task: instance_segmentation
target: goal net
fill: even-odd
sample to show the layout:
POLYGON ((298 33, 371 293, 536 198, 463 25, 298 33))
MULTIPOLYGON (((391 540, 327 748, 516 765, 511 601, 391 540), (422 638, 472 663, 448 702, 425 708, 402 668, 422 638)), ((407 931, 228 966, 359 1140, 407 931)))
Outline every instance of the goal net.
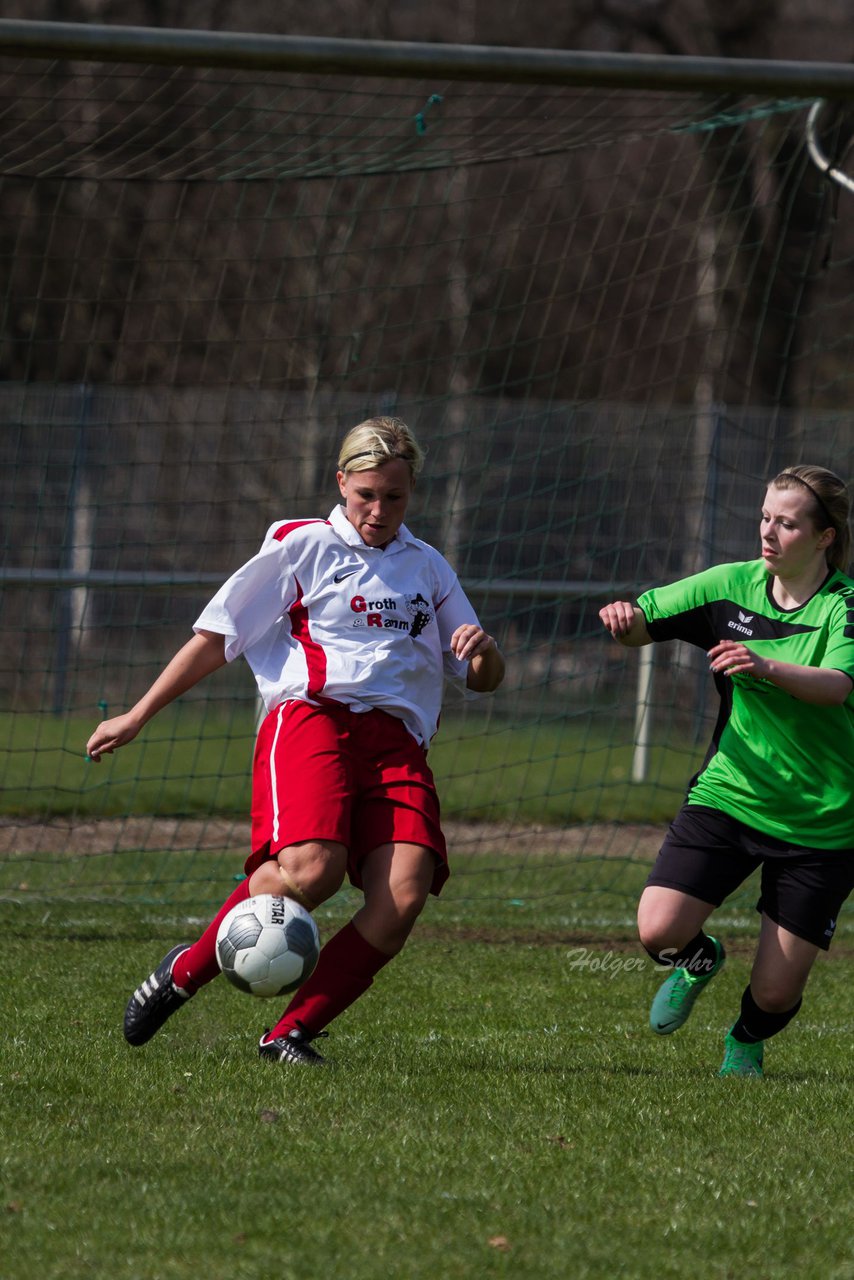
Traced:
POLYGON ((850 135, 849 107, 790 95, 537 85, 4 56, 0 62, 2 222, 2 578, 0 895, 7 900, 90 899, 202 904, 219 900, 247 851, 249 775, 257 712, 251 676, 242 663, 219 673, 151 722, 135 744, 96 768, 84 760, 85 741, 99 720, 132 704, 180 644, 215 587, 254 552, 273 519, 327 514, 335 500, 334 453, 343 431, 373 413, 396 413, 415 427, 429 454, 409 524, 445 552, 508 660, 507 682, 495 697, 464 705, 450 697, 433 750, 459 894, 530 902, 549 894, 626 904, 704 752, 711 725, 710 683, 693 655, 677 646, 628 653, 608 639, 597 620, 601 604, 720 561, 755 556, 760 485, 782 465, 809 459, 854 475, 851 400, 854 223, 837 208, 852 196, 838 181, 850 135))

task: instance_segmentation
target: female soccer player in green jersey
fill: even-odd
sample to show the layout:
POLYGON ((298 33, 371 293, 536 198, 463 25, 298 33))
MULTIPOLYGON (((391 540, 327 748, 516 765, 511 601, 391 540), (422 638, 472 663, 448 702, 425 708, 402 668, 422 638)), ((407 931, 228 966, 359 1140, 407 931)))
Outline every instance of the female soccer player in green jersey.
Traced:
POLYGON ((652 958, 672 969, 653 1001, 649 1024, 658 1035, 671 1034, 684 1024, 699 994, 724 965, 724 947, 702 929, 709 916, 756 868, 761 866, 760 937, 740 1013, 726 1037, 721 1076, 762 1076, 763 1042, 783 1029, 797 1012, 818 951, 829 949, 840 908, 854 886, 854 581, 845 575, 850 546, 848 491, 837 475, 816 465, 786 467, 768 486, 760 516, 761 559, 722 565, 641 595, 636 605, 618 600, 599 611, 604 627, 624 646, 679 639, 705 649, 722 703, 705 763, 690 784, 686 802, 671 825, 638 905, 640 941, 652 958))

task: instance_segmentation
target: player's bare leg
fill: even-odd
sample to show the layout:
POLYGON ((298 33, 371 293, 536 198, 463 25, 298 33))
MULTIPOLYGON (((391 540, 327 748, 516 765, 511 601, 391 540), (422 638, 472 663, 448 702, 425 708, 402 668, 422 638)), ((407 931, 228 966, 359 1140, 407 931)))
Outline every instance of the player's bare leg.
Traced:
POLYGON ((365 903, 354 917, 353 923, 363 938, 378 950, 390 957, 396 955, 403 947, 427 900, 436 866, 436 855, 425 847, 412 844, 397 843, 380 846, 368 855, 361 868, 365 903))
POLYGON ((676 889, 654 885, 644 889, 638 908, 638 928, 641 941, 650 956, 660 963, 671 965, 673 969, 657 992, 650 1011, 650 1027, 659 1035, 671 1034, 684 1025, 698 997, 724 964, 725 954, 722 943, 703 932, 703 926, 715 906, 676 889))
POLYGON ((801 999, 811 971, 820 950, 817 946, 792 933, 762 913, 760 936, 750 978, 750 986, 757 1005, 768 1012, 781 1013, 790 1009, 801 999))
POLYGON ((740 1016, 726 1036, 724 1059, 719 1074, 723 1076, 761 1076, 763 1072, 764 1041, 784 1029, 798 1012, 805 987, 820 948, 786 929, 763 913, 759 941, 749 984, 743 993, 740 1016))

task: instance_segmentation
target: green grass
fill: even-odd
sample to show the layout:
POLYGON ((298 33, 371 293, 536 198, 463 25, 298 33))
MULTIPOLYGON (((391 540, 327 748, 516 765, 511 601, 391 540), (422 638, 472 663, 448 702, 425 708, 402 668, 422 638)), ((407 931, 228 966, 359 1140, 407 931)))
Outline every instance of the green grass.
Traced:
MULTIPOLYGON (((243 814, 248 813, 253 731, 252 713, 238 702, 232 711, 187 704, 165 710, 134 742, 95 766, 84 760, 85 743, 98 718, 13 714, 0 715, 0 812, 10 815, 75 814, 79 816, 243 814)), ((631 727, 606 710, 600 716, 522 724, 476 714, 463 719, 446 718, 430 754, 446 815, 489 821, 535 821, 549 824, 593 820, 663 821, 671 816, 702 753, 702 747, 675 736, 651 749, 646 782, 632 783, 631 727)))
MULTIPOLYGON (((177 939, 193 936, 233 882, 245 851, 123 853, 67 858, 59 829, 48 852, 4 857, 0 913, 5 950, 0 1112, 0 1279, 250 1280, 321 1275, 343 1280, 610 1277, 663 1280, 701 1273, 710 1280, 854 1277, 850 1230, 850 1170, 843 1129, 850 1099, 854 922, 843 916, 831 958, 820 958, 802 1013, 768 1051, 765 1081, 718 1080, 723 1034, 736 1015, 756 932, 755 891, 748 885, 713 918, 731 957, 682 1033, 662 1042, 646 1029, 647 1008, 660 978, 633 943, 633 905, 647 868, 630 854, 597 859, 557 854, 463 853, 441 901, 431 902, 408 948, 331 1030, 328 1071, 283 1070, 257 1059, 256 1037, 277 1011, 215 982, 143 1049, 131 1050, 121 1038, 121 1014, 130 991, 177 939)), ((6 814, 246 814, 252 733, 250 718, 183 707, 164 713, 133 746, 96 768, 81 759, 90 722, 19 717, 7 721, 3 773, 6 814)), ((631 784, 626 728, 608 723, 515 726, 472 718, 445 724, 432 756, 447 814, 547 824, 577 819, 658 820, 671 814, 696 760, 683 743, 654 752, 648 784, 631 784)), ((316 914, 325 938, 348 916, 358 898, 349 889, 316 914)))
MULTIPOLYGON (((123 1280, 255 1280, 259 1277, 427 1278, 685 1277, 700 1272, 711 1280, 802 1276, 836 1280, 854 1275, 850 1228, 850 1153, 846 1150, 854 997, 849 975, 854 928, 845 918, 832 957, 821 957, 800 1017, 769 1047, 764 1081, 718 1080, 723 1035, 737 1010, 756 927, 749 894, 715 917, 730 946, 730 961, 680 1034, 662 1042, 645 1029, 647 1006, 660 978, 631 942, 630 903, 605 889, 581 903, 555 894, 536 903, 500 896, 480 903, 465 896, 462 876, 426 913, 407 950, 382 973, 371 992, 336 1022, 324 1049, 334 1065, 323 1071, 281 1069, 256 1059, 255 1039, 276 1010, 215 982, 145 1047, 131 1051, 120 1035, 121 1012, 129 992, 175 940, 198 932, 182 910, 32 904, 0 907, 4 941, 0 1277, 5 1280, 111 1277, 123 1280)), ((352 908, 346 893, 318 915, 326 937, 352 908)))
POLYGON ((216 813, 248 813, 254 732, 252 714, 239 704, 234 712, 207 710, 207 714, 191 704, 167 709, 130 744, 95 766, 85 759, 85 744, 97 723, 98 716, 58 718, 47 714, 8 714, 0 716, 4 747, 0 751, 1 812, 17 815, 42 814, 102 817, 136 813, 154 815, 190 815, 216 813))

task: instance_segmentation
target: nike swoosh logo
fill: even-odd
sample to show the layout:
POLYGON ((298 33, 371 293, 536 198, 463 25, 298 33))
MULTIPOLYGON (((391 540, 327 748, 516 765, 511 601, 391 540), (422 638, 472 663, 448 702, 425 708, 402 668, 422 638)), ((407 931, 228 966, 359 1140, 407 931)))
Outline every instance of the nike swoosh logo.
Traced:
POLYGON ((346 572, 339 573, 334 576, 333 581, 337 584, 341 582, 348 577, 359 571, 357 568, 346 572))

